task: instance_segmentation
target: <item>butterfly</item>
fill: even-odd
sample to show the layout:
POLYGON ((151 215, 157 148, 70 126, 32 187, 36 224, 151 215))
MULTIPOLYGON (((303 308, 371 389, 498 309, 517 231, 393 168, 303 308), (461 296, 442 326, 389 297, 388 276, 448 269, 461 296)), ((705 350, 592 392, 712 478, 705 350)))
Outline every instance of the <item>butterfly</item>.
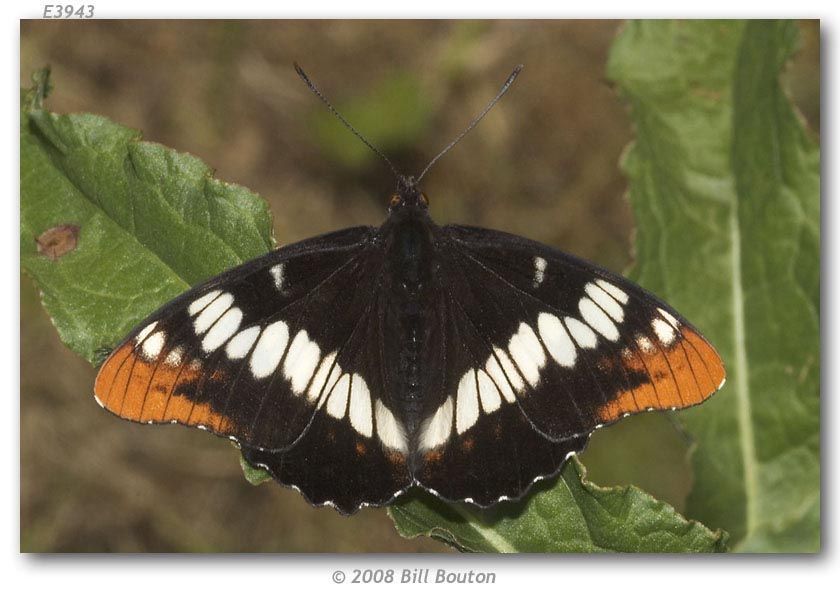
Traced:
MULTIPOLYGON (((416 485, 448 501, 466 501, 482 507, 523 497, 535 481, 556 475, 569 457, 583 450, 593 430, 642 411, 686 408, 704 401, 724 384, 725 372, 719 355, 700 333, 671 307, 625 278, 543 244, 511 234, 469 226, 435 224, 418 183, 430 166, 472 128, 512 84, 519 66, 484 111, 415 178, 399 175, 385 221, 378 227, 353 227, 287 245, 214 277, 161 307, 137 326, 103 363, 94 385, 98 404, 123 418, 144 423, 180 423, 233 439, 249 463, 267 470, 279 483, 298 489, 312 505, 330 505, 346 515, 364 506, 382 506, 416 485)), ((347 123, 296 65, 303 80, 364 143, 391 162, 347 123)))

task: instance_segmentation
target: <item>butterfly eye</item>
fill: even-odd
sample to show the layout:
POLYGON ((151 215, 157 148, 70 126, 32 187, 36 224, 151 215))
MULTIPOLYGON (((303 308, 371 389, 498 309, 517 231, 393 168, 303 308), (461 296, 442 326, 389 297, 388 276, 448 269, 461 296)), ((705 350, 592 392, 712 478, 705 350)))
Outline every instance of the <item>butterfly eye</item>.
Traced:
POLYGON ((389 202, 391 207, 395 207, 399 205, 401 201, 401 198, 399 194, 393 194, 391 197, 389 202))
POLYGON ((424 193, 421 193, 419 198, 421 206, 428 207, 429 205, 429 201, 427 197, 424 193))

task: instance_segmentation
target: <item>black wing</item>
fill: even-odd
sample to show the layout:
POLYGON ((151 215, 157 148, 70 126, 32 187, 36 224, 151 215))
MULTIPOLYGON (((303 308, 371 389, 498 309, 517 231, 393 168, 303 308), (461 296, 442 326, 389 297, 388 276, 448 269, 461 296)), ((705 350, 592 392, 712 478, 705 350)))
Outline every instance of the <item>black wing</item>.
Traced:
POLYGON ((363 317, 373 290, 355 285, 356 281, 376 279, 378 252, 369 242, 373 229, 353 228, 291 245, 248 262, 198 286, 163 306, 138 326, 104 363, 96 380, 95 393, 99 403, 125 419, 150 423, 175 422, 203 428, 255 447, 277 449, 291 446, 308 426, 323 389, 317 389, 336 352, 349 340, 353 326, 363 317), (325 320, 324 315, 339 312, 346 318, 325 320))
POLYGON ((324 395, 310 427, 294 447, 284 452, 270 452, 243 448, 243 455, 250 464, 266 468, 279 483, 299 489, 313 505, 329 504, 347 515, 364 506, 379 506, 387 503, 414 483, 409 470, 409 439, 398 400, 386 392, 387 370, 392 365, 385 354, 383 323, 382 316, 388 298, 385 294, 377 293, 347 343, 337 356, 339 372, 331 375, 324 395))
POLYGON ((483 338, 473 319, 474 304, 460 293, 460 286, 446 276, 438 307, 436 327, 440 330, 439 345, 430 347, 425 357, 429 370, 436 375, 434 387, 426 388, 427 407, 413 438, 413 471, 418 484, 446 500, 463 500, 485 507, 506 499, 516 499, 524 495, 535 481, 555 474, 570 455, 582 451, 588 438, 583 436, 557 441, 549 440, 532 426, 520 408, 514 388, 510 386, 505 373, 510 366, 503 354, 483 338))
POLYGON ((500 358, 512 367, 504 370, 524 413, 538 430, 554 441, 580 435, 632 413, 643 411, 684 408, 702 402, 723 384, 726 372, 715 349, 682 317, 669 306, 626 279, 544 245, 514 235, 470 227, 452 226, 443 228, 459 276, 457 293, 470 319, 486 346, 498 346, 500 358))
POLYGON ((639 411, 683 408, 703 401, 724 383, 724 368, 713 347, 674 310, 626 279, 541 244, 509 234, 470 227, 447 226, 438 235, 441 253, 439 325, 446 332, 444 344, 426 357, 442 375, 442 390, 428 389, 429 407, 412 445, 417 482, 449 499, 469 499, 481 505, 491 504, 501 497, 519 497, 533 481, 558 471, 569 454, 581 451, 593 429, 639 411))
POLYGON ((378 320, 383 253, 371 228, 353 228, 281 248, 212 279, 170 302, 140 324, 103 364, 94 387, 97 399, 103 406, 125 419, 151 423, 175 422, 206 429, 239 442, 248 462, 267 467, 280 482, 300 489, 314 504, 330 503, 347 513, 366 503, 384 503, 412 482, 407 469, 408 443, 404 428, 383 390, 381 359, 370 339, 378 320))

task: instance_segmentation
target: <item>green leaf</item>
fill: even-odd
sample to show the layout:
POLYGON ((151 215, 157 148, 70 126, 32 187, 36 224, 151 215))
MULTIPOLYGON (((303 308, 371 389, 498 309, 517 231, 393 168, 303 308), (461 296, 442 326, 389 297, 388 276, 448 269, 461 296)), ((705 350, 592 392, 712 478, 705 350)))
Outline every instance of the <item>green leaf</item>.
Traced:
POLYGON ((271 222, 265 201, 246 189, 213 179, 209 168, 197 158, 140 140, 139 133, 94 115, 56 115, 40 109, 40 101, 48 84, 44 79, 24 97, 32 99, 21 106, 21 217, 20 250, 22 267, 38 283, 44 304, 62 339, 71 349, 96 364, 129 330, 152 311, 195 284, 272 248, 271 222), (55 260, 39 252, 37 237, 59 226, 79 227, 77 247, 55 260))
POLYGON ((256 486, 266 482, 272 479, 270 472, 265 469, 252 465, 240 454, 239 460, 241 469, 246 480, 253 485, 256 486))
POLYGON ((585 471, 578 459, 572 459, 555 484, 541 483, 539 492, 518 503, 503 503, 489 510, 481 510, 462 504, 442 502, 426 494, 400 500, 389 509, 399 533, 407 538, 428 534, 462 551, 483 552, 723 552, 726 547, 726 533, 709 531, 700 523, 688 521, 668 505, 631 486, 605 489, 585 480, 585 471))
POLYGON ((629 103, 638 136, 623 165, 631 181, 630 197, 638 224, 637 263, 631 275, 645 287, 662 296, 699 327, 721 352, 728 369, 728 382, 723 391, 698 408, 679 414, 696 443, 692 458, 696 481, 688 502, 687 515, 730 532, 736 551, 817 551, 820 545, 819 388, 819 292, 820 160, 818 144, 812 139, 779 83, 780 72, 796 47, 797 26, 790 22, 653 21, 628 23, 612 48, 607 72, 629 103))

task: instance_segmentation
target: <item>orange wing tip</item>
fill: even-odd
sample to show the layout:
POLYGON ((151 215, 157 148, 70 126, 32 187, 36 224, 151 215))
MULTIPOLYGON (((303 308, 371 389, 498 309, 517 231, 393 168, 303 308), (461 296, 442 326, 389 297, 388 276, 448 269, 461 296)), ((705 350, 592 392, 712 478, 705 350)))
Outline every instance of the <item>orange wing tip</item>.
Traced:
POLYGON ((692 329, 682 326, 671 342, 660 347, 640 345, 637 349, 622 353, 622 365, 628 371, 646 376, 647 381, 623 391, 599 409, 598 417, 606 424, 636 413, 646 411, 683 409, 700 404, 721 388, 725 382, 725 372, 722 361, 714 348, 692 329))
POLYGON ((132 355, 133 349, 133 345, 129 342, 113 351, 109 357, 105 360, 98 373, 94 385, 94 396, 98 404, 102 407, 111 412, 117 412, 114 407, 111 401, 112 396, 116 397, 119 394, 112 394, 117 380, 120 375, 121 367, 127 362, 133 362, 132 355))
POLYGON ((202 428, 220 435, 227 435, 233 432, 233 426, 223 415, 213 410, 208 403, 198 402, 188 394, 189 384, 197 383, 202 373, 200 361, 183 362, 179 360, 149 360, 133 342, 129 341, 113 352, 101 367, 94 385, 94 396, 98 404, 107 410, 127 420, 148 424, 175 423, 202 428))

